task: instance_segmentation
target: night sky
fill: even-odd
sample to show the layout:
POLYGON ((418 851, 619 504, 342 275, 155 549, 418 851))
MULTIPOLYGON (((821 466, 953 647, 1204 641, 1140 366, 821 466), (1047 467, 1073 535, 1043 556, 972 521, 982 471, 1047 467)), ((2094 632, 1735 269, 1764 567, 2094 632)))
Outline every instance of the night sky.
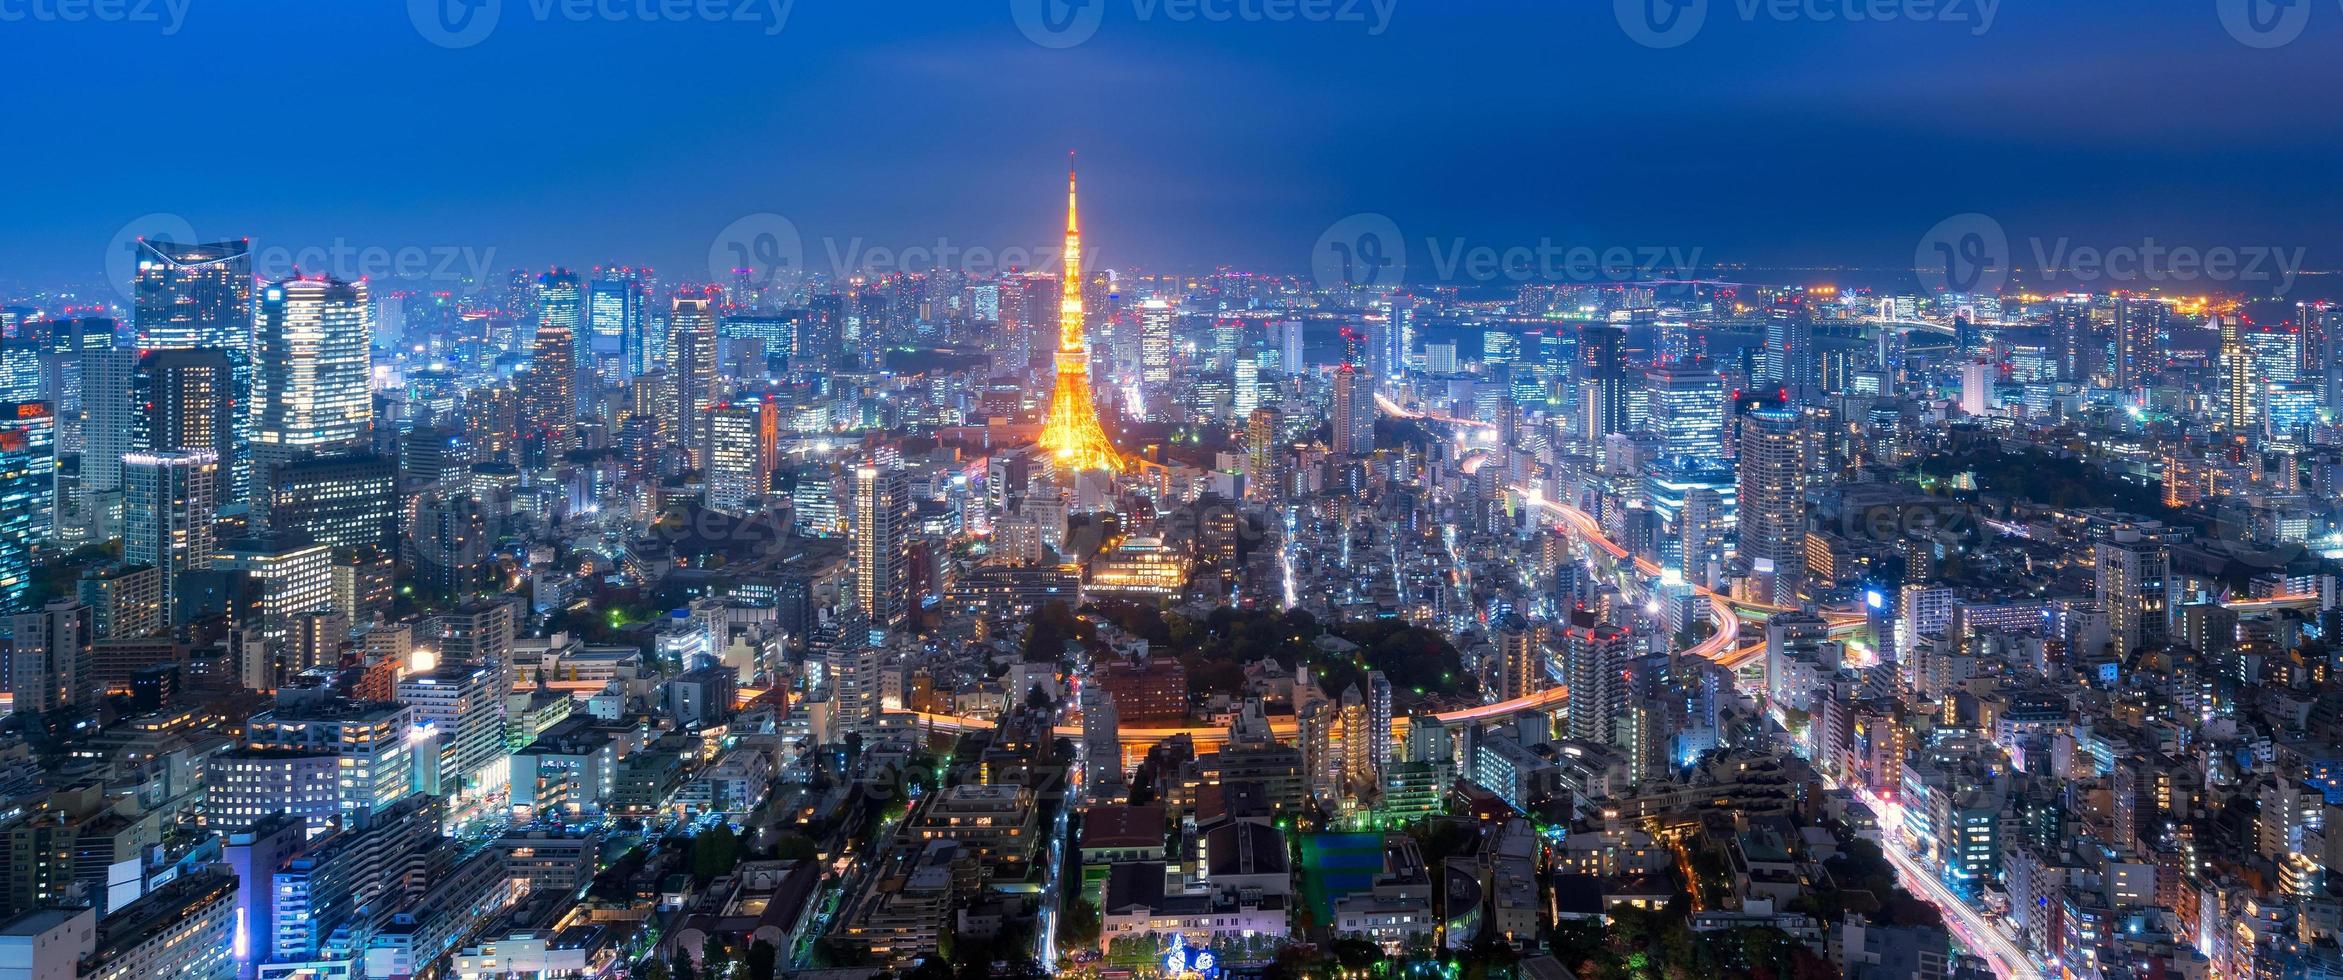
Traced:
POLYGON ((2343 52, 2343 3, 2313 0, 2299 41, 2262 51, 2232 39, 2213 0, 2038 0, 2003 3, 1980 38, 1974 0, 1958 0, 1969 23, 1823 23, 1742 17, 1739 0, 1710 0, 1705 27, 1686 45, 1659 51, 1631 41, 1608 0, 1397 0, 1380 35, 1369 3, 1338 23, 1198 22, 1152 0, 1106 0, 1095 38, 1064 50, 1033 43, 1002 0, 795 0, 778 35, 761 24, 539 20, 530 0, 504 0, 492 34, 460 50, 427 41, 403 0, 195 0, 175 34, 159 23, 2 23, 11 77, 1 169, 0 283, 98 276, 107 242, 141 214, 176 213, 207 237, 249 236, 265 244, 495 249, 495 267, 646 262, 697 279, 720 229, 754 211, 784 214, 803 232, 811 265, 855 235, 872 245, 1041 246, 1054 241, 1065 151, 1082 150, 1088 239, 1105 266, 1190 271, 1221 265, 1305 273, 1318 235, 1348 214, 1384 212, 1414 241, 1460 238, 1473 245, 1578 244, 1698 248, 1705 259, 1768 266, 1909 264, 1915 243, 1942 218, 1970 210, 1994 215, 2017 238, 2305 247, 2311 268, 2343 268, 2343 87, 2332 67, 2343 52))

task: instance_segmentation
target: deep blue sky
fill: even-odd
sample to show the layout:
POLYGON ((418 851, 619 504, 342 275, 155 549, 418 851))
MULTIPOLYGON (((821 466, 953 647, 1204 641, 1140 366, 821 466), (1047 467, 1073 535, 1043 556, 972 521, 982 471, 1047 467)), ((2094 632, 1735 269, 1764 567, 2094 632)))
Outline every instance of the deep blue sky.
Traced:
POLYGON ((830 235, 901 247, 936 239, 1004 247, 1051 240, 1064 151, 1082 149, 1090 241, 1111 266, 1192 269, 1219 263, 1303 273, 1319 233, 1346 214, 1386 212, 1414 243, 1453 236, 1497 247, 1538 242, 1700 247, 1707 258, 1770 265, 1896 263, 1939 218, 1971 210, 1996 215, 2016 237, 2306 246, 2311 267, 2343 268, 2343 89, 2331 67, 2343 51, 2343 4, 2316 0, 2303 39, 2267 52, 2232 41, 2210 0, 2036 0, 2004 3, 1985 37, 1963 25, 1742 22, 1732 0, 1712 0, 1704 33, 1672 51, 1640 48, 1619 29, 1610 0, 1401 0, 1381 37, 1359 24, 1138 21, 1139 0, 1111 0, 1097 37, 1067 51, 1038 47, 1016 28, 1006 0, 797 0, 780 35, 750 25, 536 22, 528 0, 506 0, 494 35, 468 50, 434 47, 411 24, 404 0, 196 0, 181 31, 165 37, 155 24, 1 23, 11 78, 0 163, 0 282, 97 275, 106 243, 129 219, 155 211, 184 215, 205 235, 279 243, 495 248, 497 266, 643 261, 695 278, 716 232, 746 213, 789 215, 818 257, 830 235))

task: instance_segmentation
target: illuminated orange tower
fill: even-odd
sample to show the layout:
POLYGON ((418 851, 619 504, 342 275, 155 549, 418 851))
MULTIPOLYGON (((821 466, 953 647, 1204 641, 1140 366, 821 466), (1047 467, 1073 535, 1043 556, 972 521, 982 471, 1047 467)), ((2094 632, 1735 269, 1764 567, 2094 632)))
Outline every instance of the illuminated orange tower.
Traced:
POLYGON ((1125 463, 1102 429, 1090 385, 1081 271, 1081 251, 1077 212, 1075 175, 1070 160, 1060 323, 1061 337, 1056 354, 1056 387, 1039 443, 1060 467, 1074 471, 1099 470, 1120 473, 1125 463))

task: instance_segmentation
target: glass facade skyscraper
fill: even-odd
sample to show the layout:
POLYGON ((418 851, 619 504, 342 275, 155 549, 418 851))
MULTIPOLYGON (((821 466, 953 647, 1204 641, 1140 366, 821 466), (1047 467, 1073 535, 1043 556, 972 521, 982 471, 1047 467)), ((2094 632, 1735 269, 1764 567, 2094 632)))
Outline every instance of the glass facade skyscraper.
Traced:
POLYGON ((148 349, 209 347, 240 351, 251 347, 253 279, 249 243, 245 241, 192 244, 142 240, 137 243, 137 261, 134 282, 137 347, 148 349))
POLYGON ((254 452, 264 467, 317 453, 362 447, 370 431, 372 416, 367 285, 321 277, 289 279, 270 285, 263 291, 254 339, 254 452))

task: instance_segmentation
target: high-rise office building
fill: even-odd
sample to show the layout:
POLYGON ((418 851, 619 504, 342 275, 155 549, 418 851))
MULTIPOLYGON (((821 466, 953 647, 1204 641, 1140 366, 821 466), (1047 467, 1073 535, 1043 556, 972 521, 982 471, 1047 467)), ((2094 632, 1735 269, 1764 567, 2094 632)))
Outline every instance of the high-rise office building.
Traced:
POLYGON ((1346 459, 1361 457, 1372 451, 1374 446, 1373 426, 1376 412, 1372 378, 1354 365, 1345 364, 1333 373, 1332 420, 1333 425, 1332 450, 1335 456, 1346 459))
POLYGON ((222 462, 223 477, 219 504, 226 505, 241 502, 249 484, 239 486, 235 476, 250 473, 237 462, 246 457, 238 423, 240 401, 235 397, 241 356, 214 347, 149 350, 139 357, 132 374, 130 395, 134 422, 131 449, 152 452, 202 451, 214 453, 222 462))
POLYGON ((854 598, 875 627, 893 628, 902 625, 910 611, 909 571, 911 516, 907 476, 900 470, 868 462, 855 469, 849 523, 855 569, 854 598))
POLYGON ((1722 379, 1713 365, 1704 360, 1696 359, 1660 364, 1646 371, 1649 430, 1660 438, 1665 454, 1681 456, 1715 456, 1722 453, 1726 399, 1722 379))
POLYGON ((2215 315, 2214 323, 2219 341, 2219 362, 2225 408, 2224 427, 2235 433, 2247 433, 2258 424, 2260 403, 2256 361, 2247 343, 2245 326, 2238 316, 2215 315))
POLYGON ((528 370, 521 383, 522 446, 530 462, 542 465, 549 464, 569 449, 569 433, 577 415, 575 339, 569 327, 550 321, 537 326, 528 370))
POLYGON ((1816 397, 1820 389, 1820 358, 1816 349, 1814 323, 1811 313, 1800 307, 1778 307, 1772 310, 1765 327, 1765 378, 1774 382, 1787 391, 1793 404, 1806 404, 1816 397))
POLYGON ((372 426, 371 351, 366 284, 321 277, 286 279, 264 288, 253 338, 255 480, 265 480, 275 465, 317 454, 365 447, 372 426))
POLYGON ((42 609, 13 616, 8 673, 16 712, 49 712, 77 705, 93 705, 99 695, 92 658, 93 632, 91 608, 74 598, 65 598, 49 601, 42 609))
POLYGON ((2170 555, 2162 542, 2134 527, 2114 528, 2108 539, 2093 545, 2095 584, 2101 605, 2107 614, 2109 638, 2116 656, 2126 658, 2142 647, 2163 644, 2169 636, 2168 618, 2173 607, 2170 555))
POLYGON ((41 401, 0 402, 0 614, 19 610, 29 590, 34 559, 47 545, 55 531, 56 485, 55 418, 49 403, 41 401))
POLYGON ((1173 325, 1177 310, 1167 301, 1160 298, 1150 298, 1141 304, 1140 380, 1143 384, 1168 385, 1171 380, 1173 341, 1173 325))
POLYGON ((737 512, 745 509, 750 500, 764 496, 771 491, 773 474, 778 458, 778 407, 770 402, 754 401, 718 405, 710 409, 708 422, 710 454, 705 480, 707 505, 714 509, 737 512))
POLYGON ((209 568, 214 556, 214 522, 220 469, 217 456, 209 452, 183 451, 163 453, 132 453, 123 460, 123 552, 125 561, 153 566, 162 573, 164 606, 168 619, 176 620, 179 574, 209 568))
POLYGON ((83 453, 80 469, 85 497, 95 497, 120 491, 122 484, 122 457, 139 448, 135 440, 138 429, 138 410, 133 399, 133 382, 139 357, 136 351, 125 349, 103 349, 84 352, 81 359, 83 453))
POLYGON ((540 327, 550 325, 566 328, 573 338, 577 336, 582 325, 583 309, 583 293, 580 275, 567 269, 555 268, 537 277, 537 322, 540 327))
POLYGON ((136 346, 141 349, 213 348, 232 351, 252 349, 252 303, 253 281, 249 241, 194 244, 141 240, 136 245, 136 269, 134 277, 136 346))
POLYGON ((694 468, 704 468, 707 461, 706 410, 717 402, 717 368, 715 300, 711 295, 678 295, 673 300, 668 329, 668 376, 673 387, 678 439, 694 468))
POLYGON ((413 706, 417 722, 435 728, 439 736, 442 787, 451 796, 459 786, 473 788, 497 781, 493 770, 506 759, 505 744, 506 699, 514 685, 503 663, 484 661, 452 661, 439 664, 431 672, 407 676, 397 686, 398 702, 413 706))
POLYGON ((270 489, 270 529, 335 548, 362 549, 379 554, 393 554, 397 546, 399 499, 396 491, 398 467, 390 458, 369 453, 347 453, 305 459, 279 466, 270 489))
POLYGON ((650 270, 625 267, 600 268, 588 288, 585 311, 586 335, 583 345, 589 356, 587 362, 592 369, 614 380, 622 381, 632 377, 638 367, 644 363, 641 350, 648 321, 649 299, 646 284, 650 270))
POLYGON ((1581 389, 1585 428, 1582 435, 1587 442, 1600 447, 1609 435, 1629 430, 1632 379, 1627 364, 1626 333, 1623 328, 1595 324, 1584 329, 1579 344, 1581 389))
POLYGON ((1794 601, 1805 564, 1806 510, 1806 434, 1800 412, 1777 400, 1752 407, 1745 406, 1739 417, 1738 472, 1738 553, 1764 601, 1786 604, 1794 601))

